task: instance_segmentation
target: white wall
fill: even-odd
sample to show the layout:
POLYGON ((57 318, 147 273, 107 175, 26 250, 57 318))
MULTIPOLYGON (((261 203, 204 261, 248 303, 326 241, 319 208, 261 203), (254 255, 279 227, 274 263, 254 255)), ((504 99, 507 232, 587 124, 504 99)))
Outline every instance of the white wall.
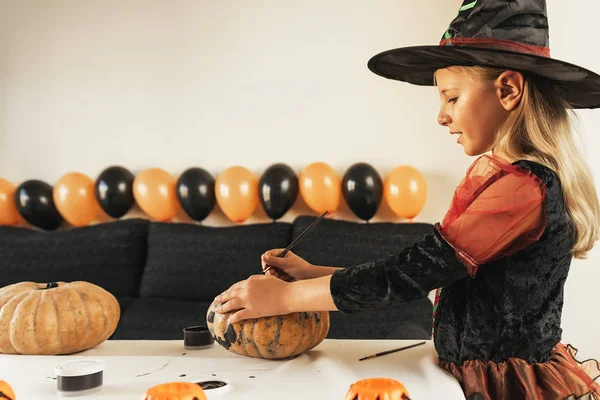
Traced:
MULTIPOLYGON (((108 165, 121 164, 136 172, 149 167, 162 167, 176 176, 191 166, 201 166, 216 176, 229 165, 243 165, 259 175, 269 164, 284 161, 298 171, 313 161, 326 161, 341 174, 354 162, 371 162, 383 177, 394 167, 407 163, 422 171, 428 182, 428 201, 417 221, 435 222, 444 215, 454 188, 472 161, 436 121, 438 101, 436 90, 386 80, 369 72, 365 64, 372 55, 391 47, 436 43, 459 8, 461 1, 356 0, 300 1, 255 0, 251 1, 74 1, 0 0, 0 175, 16 184, 33 177, 53 183, 69 171, 79 171, 94 177, 108 165)), ((596 2, 548 0, 552 55, 600 72, 600 57, 595 50, 595 17, 600 9, 596 2)), ((587 261, 575 262, 567 288, 563 322, 565 338, 581 348, 581 355, 600 357, 600 344, 592 341, 600 326, 594 314, 593 294, 600 277, 600 250, 594 250, 587 261)), ((600 163, 590 149, 599 149, 600 111, 581 111, 581 128, 597 183, 600 176, 600 163)), ((205 222, 209 226, 229 223, 217 209, 205 222)), ((398 220, 385 205, 373 221, 398 220)), ((309 211, 301 201, 284 219, 309 211)), ((356 220, 344 204, 336 218, 356 220)), ((267 220, 260 208, 248 223, 267 220)))

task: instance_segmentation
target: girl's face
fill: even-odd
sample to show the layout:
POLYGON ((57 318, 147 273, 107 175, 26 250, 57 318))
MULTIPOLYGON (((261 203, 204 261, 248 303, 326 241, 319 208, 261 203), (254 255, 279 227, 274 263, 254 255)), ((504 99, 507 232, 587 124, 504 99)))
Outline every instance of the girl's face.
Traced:
POLYGON ((490 151, 495 138, 495 134, 508 115, 508 111, 502 103, 502 88, 496 87, 495 82, 485 82, 471 76, 459 69, 447 68, 436 71, 435 76, 441 101, 441 105, 438 120, 439 125, 448 127, 450 133, 459 135, 457 140, 463 147, 466 154, 472 156, 479 155, 490 151))

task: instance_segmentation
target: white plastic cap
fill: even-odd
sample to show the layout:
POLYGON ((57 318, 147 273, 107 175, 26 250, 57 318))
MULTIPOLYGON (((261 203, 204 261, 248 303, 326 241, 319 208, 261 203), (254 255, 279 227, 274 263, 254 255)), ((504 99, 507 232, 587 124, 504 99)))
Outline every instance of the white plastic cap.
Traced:
POLYGON ((74 360, 68 361, 59 365, 55 367, 54 371, 57 376, 66 377, 71 377, 88 375, 96 373, 104 370, 104 362, 100 360, 91 360, 83 359, 81 360, 74 360))

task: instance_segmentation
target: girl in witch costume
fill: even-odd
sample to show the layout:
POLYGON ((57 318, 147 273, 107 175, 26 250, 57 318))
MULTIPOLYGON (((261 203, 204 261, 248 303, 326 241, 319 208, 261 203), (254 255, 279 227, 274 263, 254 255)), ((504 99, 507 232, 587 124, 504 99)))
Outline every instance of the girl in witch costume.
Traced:
POLYGON ((395 49, 375 55, 367 64, 371 71, 384 77, 419 85, 436 85, 442 102, 437 121, 457 137, 467 155, 479 155, 456 190, 447 214, 429 235, 396 254, 349 268, 314 266, 291 252, 281 259, 276 256, 282 249, 268 250, 262 257, 263 270, 270 264, 268 275, 258 275, 237 283, 217 297, 221 312, 236 312, 229 317, 231 323, 250 318, 300 311, 335 310, 351 313, 427 296, 430 291, 437 289, 434 311, 433 336, 441 367, 457 377, 468 399, 587 399, 600 399, 599 364, 591 359, 584 366, 576 361, 574 348, 561 344, 561 315, 564 287, 572 258, 583 258, 599 238, 600 207, 591 174, 573 139, 569 121, 571 109, 600 107, 600 76, 586 69, 549 57, 546 3, 542 0, 466 0, 438 45, 395 49))

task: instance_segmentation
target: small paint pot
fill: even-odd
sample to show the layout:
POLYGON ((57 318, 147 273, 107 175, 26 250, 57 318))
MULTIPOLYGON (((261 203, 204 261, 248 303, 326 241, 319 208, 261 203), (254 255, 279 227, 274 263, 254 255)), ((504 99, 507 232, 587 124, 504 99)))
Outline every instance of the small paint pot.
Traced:
POLYGON ((205 348, 210 346, 214 343, 214 339, 206 326, 192 326, 184 328, 184 348, 187 349, 192 350, 205 348))
POLYGON ((68 361, 55 367, 54 371, 57 378, 57 395, 61 397, 76 397, 98 392, 102 389, 103 383, 104 362, 99 360, 80 359, 68 361))
POLYGON ((214 379, 210 380, 202 380, 194 381, 194 383, 200 386, 205 392, 208 396, 219 395, 230 392, 232 388, 230 381, 226 379, 214 379))

